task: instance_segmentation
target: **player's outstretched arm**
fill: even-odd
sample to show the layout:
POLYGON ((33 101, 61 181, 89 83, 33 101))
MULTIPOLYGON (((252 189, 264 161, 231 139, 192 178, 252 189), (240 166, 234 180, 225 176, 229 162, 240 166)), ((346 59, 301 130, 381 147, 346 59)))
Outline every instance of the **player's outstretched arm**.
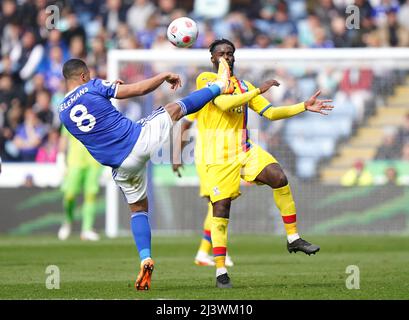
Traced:
POLYGON ((265 92, 271 87, 280 85, 278 81, 272 79, 264 82, 260 87, 241 94, 224 94, 220 95, 214 99, 214 103, 217 107, 223 111, 226 111, 235 108, 244 104, 248 102, 256 96, 265 92))
POLYGON ((289 118, 305 111, 309 111, 327 115, 326 111, 331 111, 334 107, 325 103, 333 101, 328 99, 322 100, 317 99, 317 98, 321 92, 318 91, 306 101, 294 105, 275 107, 273 107, 270 105, 265 108, 260 112, 256 110, 261 115, 268 119, 273 120, 277 120, 289 118))
POLYGON ((171 84, 171 89, 175 90, 181 86, 181 81, 179 75, 169 72, 163 72, 151 78, 146 79, 132 84, 118 84, 118 90, 116 96, 117 99, 124 99, 139 96, 145 95, 153 91, 161 85, 165 81, 171 84))

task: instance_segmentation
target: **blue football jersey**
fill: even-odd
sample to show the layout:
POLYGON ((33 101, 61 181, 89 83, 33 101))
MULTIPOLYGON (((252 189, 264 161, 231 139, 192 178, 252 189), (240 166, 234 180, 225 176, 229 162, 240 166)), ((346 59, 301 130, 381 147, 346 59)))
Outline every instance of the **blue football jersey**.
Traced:
POLYGON ((123 116, 111 103, 110 98, 115 98, 118 87, 118 85, 104 80, 96 79, 92 79, 88 82, 78 87, 66 95, 63 101, 59 106, 59 112, 60 120, 70 133, 80 141, 81 141, 95 159, 102 164, 116 168, 120 166, 124 159, 128 156, 135 144, 139 136, 141 129, 141 125, 123 116))

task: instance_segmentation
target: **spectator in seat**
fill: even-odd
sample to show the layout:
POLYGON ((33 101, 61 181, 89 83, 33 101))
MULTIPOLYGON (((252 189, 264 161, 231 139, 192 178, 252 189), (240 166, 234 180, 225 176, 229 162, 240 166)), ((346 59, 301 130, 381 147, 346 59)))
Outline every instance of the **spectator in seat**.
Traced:
POLYGON ((46 133, 46 128, 41 123, 32 109, 27 109, 24 114, 24 123, 17 127, 16 133, 12 142, 17 149, 19 158, 22 161, 30 162, 35 160, 36 155, 46 133))
POLYGON ((350 187, 351 186, 369 186, 373 184, 373 178, 371 173, 365 168, 365 164, 363 160, 360 159, 355 161, 354 166, 350 169, 342 176, 341 181, 341 185, 350 187))
POLYGON ((358 10, 357 11, 359 14, 359 29, 350 29, 351 41, 351 47, 365 47, 364 39, 366 35, 374 30, 375 26, 375 12, 369 0, 355 0, 354 3, 358 10))
POLYGON ((78 15, 74 13, 70 13, 69 15, 68 13, 67 19, 68 29, 63 32, 62 36, 65 41, 65 43, 70 44, 73 39, 74 38, 78 37, 82 40, 84 48, 86 45, 87 36, 84 26, 79 23, 78 19, 78 15))
POLYGON ((399 144, 402 145, 407 141, 409 141, 409 114, 408 112, 405 116, 404 122, 402 126, 400 127, 398 131, 397 138, 399 144))
POLYGON ((126 23, 126 13, 125 9, 122 5, 122 0, 106 0, 106 3, 104 7, 102 7, 103 12, 102 13, 102 19, 104 28, 105 28, 110 36, 115 35, 118 27, 120 23, 126 23))
POLYGON ((15 132, 17 127, 19 126, 23 119, 23 110, 21 102, 18 98, 14 98, 11 102, 11 106, 3 115, 1 114, 4 104, 0 104, 0 155, 4 160, 9 161, 14 161, 16 157, 12 153, 10 154, 6 149, 6 145, 10 144, 15 132))
POLYGON ((280 44, 284 42, 286 38, 294 36, 295 38, 297 34, 296 26, 294 22, 289 19, 288 9, 286 5, 282 5, 278 6, 277 10, 274 14, 274 18, 271 24, 271 29, 273 33, 274 42, 280 44))
POLYGON ((402 161, 409 162, 409 141, 407 141, 403 146, 401 152, 401 158, 400 158, 402 161))
POLYGON ((44 76, 46 88, 53 92, 54 92, 58 89, 59 85, 63 80, 61 73, 62 68, 64 60, 62 48, 58 46, 54 46, 50 49, 50 53, 47 57, 46 62, 41 70, 41 72, 44 76))
POLYGON ((380 160, 389 160, 398 159, 399 157, 400 148, 397 139, 396 129, 391 127, 392 128, 387 128, 384 130, 384 134, 383 141, 381 145, 378 149, 375 159, 380 160))
POLYGON ((42 59, 44 53, 44 49, 42 45, 38 43, 34 31, 30 30, 26 30, 23 35, 21 43, 13 48, 10 53, 10 57, 14 67, 17 71, 20 78, 25 81, 30 79, 35 73, 42 59))
POLYGON ((107 73, 106 69, 107 61, 107 51, 105 45, 105 39, 103 36, 99 36, 95 38, 94 38, 91 44, 91 49, 88 54, 87 59, 88 62, 90 66, 96 69, 96 72, 100 78, 106 78, 107 73))
MULTIPOLYGON (((311 8, 317 17, 319 18, 325 29, 326 34, 330 31, 330 26, 332 21, 338 17, 340 13, 343 14, 343 12, 340 12, 335 6, 332 0, 318 0, 319 3, 315 5, 311 6, 311 8)), ((345 29, 345 25, 344 23, 344 27, 345 29)))
POLYGON ((49 91, 45 90, 42 90, 36 93, 36 101, 34 105, 33 104, 33 109, 36 113, 37 117, 38 117, 42 124, 44 124, 47 128, 54 127, 59 123, 57 115, 55 115, 51 108, 51 95, 49 91))
POLYGON ((260 33, 256 35, 254 42, 253 48, 264 49, 272 47, 272 41, 270 37, 266 34, 264 33, 260 33))
POLYGON ((156 38, 158 33, 158 30, 160 26, 160 15, 156 12, 154 12, 148 19, 146 25, 146 27, 137 34, 138 41, 142 46, 143 48, 150 49, 156 38))
POLYGON ((321 27, 317 28, 313 31, 314 35, 314 43, 310 46, 313 48, 333 48, 334 46, 334 44, 332 40, 328 39, 325 29, 321 27))
POLYGON ((346 21, 343 17, 339 16, 334 18, 331 22, 331 26, 332 40, 334 44, 334 47, 339 48, 351 47, 351 40, 347 28, 345 28, 346 22, 346 21))
POLYGON ((374 76, 372 70, 365 69, 352 68, 344 71, 339 86, 340 91, 336 95, 335 99, 339 101, 340 105, 346 100, 350 101, 355 105, 357 118, 355 119, 359 122, 362 122, 365 116, 365 107, 368 102, 373 99, 373 95, 371 91, 374 76))
POLYGON ((155 5, 151 1, 147 0, 134 0, 132 5, 127 12, 127 25, 132 29, 133 35, 145 28, 148 18, 156 11, 155 5))
POLYGON ((86 59, 87 51, 82 38, 81 36, 75 36, 73 37, 72 37, 70 42, 69 45, 69 52, 71 57, 85 60, 86 59))
POLYGON ((387 167, 385 170, 385 185, 398 185, 398 175, 397 170, 393 167, 387 167))
POLYGON ((406 1, 400 8, 398 12, 398 20, 400 24, 401 25, 406 28, 406 29, 409 33, 409 0, 406 0, 406 1))
POLYGON ((14 97, 18 96, 18 92, 15 90, 15 86, 13 84, 13 80, 11 76, 6 74, 2 75, 0 75, 0 104, 5 106, 1 109, 8 110, 14 97))
POLYGON ((8 56, 8 55, 14 47, 19 45, 21 33, 21 26, 16 22, 10 22, 2 28, 0 26, 1 48, 1 54, 4 57, 8 56))
POLYGON ((173 12, 176 8, 176 1, 174 0, 158 0, 159 23, 161 27, 167 27, 170 23, 172 19, 172 14, 173 12))
POLYGON ((61 48, 63 59, 66 60, 69 58, 69 52, 68 43, 70 42, 66 42, 63 38, 62 40, 62 34, 60 30, 56 29, 51 29, 48 34, 46 41, 44 44, 44 53, 40 68, 42 68, 44 64, 48 64, 47 63, 50 58, 52 48, 56 47, 56 46, 61 48))
POLYGON ((32 80, 28 86, 26 86, 26 92, 27 96, 26 103, 24 103, 28 106, 32 106, 35 103, 36 99, 36 93, 42 90, 46 90, 45 81, 44 75, 42 73, 38 73, 33 76, 32 80))
POLYGON ((398 22, 397 14, 396 10, 390 9, 386 14, 386 22, 384 23, 375 31, 379 36, 381 46, 386 47, 407 47, 409 44, 409 30, 407 29, 398 22))
POLYGON ((39 163, 55 163, 59 149, 59 131, 56 129, 51 129, 48 134, 47 139, 41 146, 38 150, 35 161, 39 163))

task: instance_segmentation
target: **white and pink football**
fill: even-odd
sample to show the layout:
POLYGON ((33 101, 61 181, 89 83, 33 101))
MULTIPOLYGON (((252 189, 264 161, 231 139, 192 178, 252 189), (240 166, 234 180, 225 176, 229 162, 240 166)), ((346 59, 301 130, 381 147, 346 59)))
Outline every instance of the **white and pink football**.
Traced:
POLYGON ((176 19, 172 21, 168 27, 167 32, 167 37, 170 42, 177 47, 182 48, 186 48, 192 46, 196 40, 198 36, 198 29, 197 25, 195 21, 187 17, 182 17, 176 19))

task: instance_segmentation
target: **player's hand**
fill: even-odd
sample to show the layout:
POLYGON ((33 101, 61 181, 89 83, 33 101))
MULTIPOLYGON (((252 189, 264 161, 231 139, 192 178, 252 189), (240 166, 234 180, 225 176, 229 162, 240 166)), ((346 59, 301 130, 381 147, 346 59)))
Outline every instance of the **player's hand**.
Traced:
POLYGON ((175 174, 177 174, 177 175, 180 179, 182 176, 180 170, 181 169, 183 169, 183 164, 172 164, 172 169, 175 174))
POLYGON ((273 79, 272 79, 265 81, 260 87, 259 85, 260 92, 261 94, 265 92, 273 86, 280 86, 280 83, 277 81, 273 79))
POLYGON ((333 101, 330 99, 320 100, 316 98, 322 93, 319 89, 317 92, 306 101, 305 102, 305 106, 306 110, 313 112, 319 113, 323 115, 328 115, 328 113, 324 111, 326 110, 330 111, 335 107, 332 105, 325 104, 333 101))
POLYGON ((165 79, 165 81, 171 84, 171 89, 176 90, 180 87, 182 86, 181 80, 179 75, 174 73, 170 73, 172 72, 168 73, 165 79))

